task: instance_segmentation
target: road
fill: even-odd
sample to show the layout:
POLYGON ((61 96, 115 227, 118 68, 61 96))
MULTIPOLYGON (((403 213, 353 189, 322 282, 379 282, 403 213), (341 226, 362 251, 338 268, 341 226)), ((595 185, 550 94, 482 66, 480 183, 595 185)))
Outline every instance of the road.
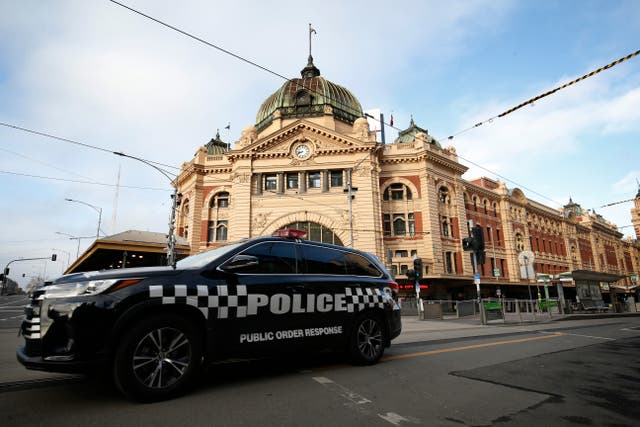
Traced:
POLYGON ((422 425, 434 426, 529 425, 569 426, 584 425, 636 425, 640 415, 640 317, 553 322, 523 326, 479 327, 472 325, 439 323, 450 328, 448 333, 433 330, 420 332, 418 322, 407 322, 407 330, 387 352, 381 364, 368 367, 354 367, 346 364, 340 355, 325 355, 315 359, 293 357, 275 361, 243 362, 213 366, 200 380, 192 392, 174 400, 151 404, 136 404, 123 399, 111 386, 96 380, 23 370, 10 356, 20 340, 12 330, 0 329, 0 376, 0 422, 3 426, 56 425, 202 425, 317 426, 336 425, 399 426, 422 425))
POLYGON ((10 296, 4 296, 0 297, 0 329, 11 329, 16 330, 20 324, 24 313, 24 307, 28 301, 26 295, 12 295, 10 296))

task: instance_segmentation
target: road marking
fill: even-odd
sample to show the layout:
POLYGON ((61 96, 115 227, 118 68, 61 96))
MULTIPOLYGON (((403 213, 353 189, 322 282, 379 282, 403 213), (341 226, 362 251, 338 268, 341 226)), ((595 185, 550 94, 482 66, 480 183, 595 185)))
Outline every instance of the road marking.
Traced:
POLYGON ((341 385, 336 383, 328 378, 324 377, 313 377, 314 380, 324 386, 328 389, 334 392, 355 404, 359 405, 367 403, 371 403, 372 401, 352 391, 341 385))
POLYGON ((519 343, 558 337, 564 335, 564 333, 552 333, 554 334, 533 337, 502 341, 493 342, 473 345, 450 348, 414 353, 384 357, 381 361, 387 361, 419 357, 438 354, 481 348, 491 347, 494 346, 519 343))
POLYGON ((14 319, 19 319, 25 317, 22 315, 18 316, 17 316, 5 318, 0 319, 0 321, 4 321, 14 319))
MULTIPOLYGON (((356 405, 354 409, 359 412, 368 416, 372 415, 365 405, 372 403, 372 401, 361 395, 337 383, 326 377, 312 377, 314 381, 318 382, 329 390, 337 394, 356 405)), ((392 412, 387 412, 384 414, 377 414, 377 416, 393 425, 398 426, 403 422, 406 422, 416 424, 422 424, 419 419, 408 418, 392 412)))
POLYGON ((616 340, 612 338, 611 338, 595 336, 578 334, 568 333, 564 332, 563 334, 565 335, 572 336, 588 338, 594 339, 609 340, 616 340))
POLYGON ((388 412, 384 415, 380 414, 377 415, 381 418, 390 423, 394 425, 399 426, 401 422, 410 422, 412 421, 398 414, 396 414, 392 412, 388 412))

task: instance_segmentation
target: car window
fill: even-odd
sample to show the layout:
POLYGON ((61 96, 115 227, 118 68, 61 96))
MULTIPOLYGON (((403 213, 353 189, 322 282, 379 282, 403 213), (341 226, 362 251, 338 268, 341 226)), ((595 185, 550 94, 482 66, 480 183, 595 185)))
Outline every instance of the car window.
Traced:
POLYGON ((195 268, 202 267, 210 263, 234 250, 245 242, 238 242, 224 246, 194 255, 185 258, 181 260, 177 261, 177 267, 182 268, 195 268))
POLYGON ((248 255, 258 257, 258 263, 254 265, 249 265, 235 270, 236 273, 245 274, 296 274, 296 251, 294 243, 286 242, 264 242, 251 247, 246 250, 241 252, 242 255, 248 255))
POLYGON ((381 277, 382 273, 374 263, 374 262, 363 256, 358 254, 348 252, 344 254, 346 260, 347 272, 350 275, 360 276, 381 277))
POLYGON ((309 245, 302 245, 303 253, 303 259, 305 260, 308 274, 341 275, 345 275, 347 274, 344 256, 342 252, 332 249, 309 245))

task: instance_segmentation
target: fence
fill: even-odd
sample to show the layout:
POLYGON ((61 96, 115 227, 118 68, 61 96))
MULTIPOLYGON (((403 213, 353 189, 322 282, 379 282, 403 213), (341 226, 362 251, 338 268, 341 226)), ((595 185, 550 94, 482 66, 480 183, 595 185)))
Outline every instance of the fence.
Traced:
MULTIPOLYGON (((422 300, 421 319, 444 319, 467 318, 471 317, 480 319, 484 325, 493 322, 522 323, 532 321, 549 320, 561 314, 561 308, 557 297, 546 300, 528 300, 487 298, 481 300, 482 305, 479 309, 477 300, 422 300)), ((399 298, 398 302, 402 310, 403 315, 418 315, 417 299, 413 297, 399 298)))

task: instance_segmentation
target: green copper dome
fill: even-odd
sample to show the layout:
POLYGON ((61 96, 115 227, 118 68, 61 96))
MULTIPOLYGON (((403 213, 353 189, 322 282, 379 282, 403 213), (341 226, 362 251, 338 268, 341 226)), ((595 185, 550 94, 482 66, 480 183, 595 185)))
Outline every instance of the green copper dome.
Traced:
POLYGON ((274 112, 279 111, 282 118, 298 118, 323 116, 326 107, 331 107, 335 118, 347 123, 351 124, 358 118, 363 116, 361 104, 353 94, 345 88, 329 81, 320 76, 320 70, 313 65, 313 59, 310 55, 308 65, 301 71, 302 78, 291 79, 265 100, 259 110, 256 117, 256 128, 260 131, 267 127, 272 121, 274 112))
POLYGON ((216 134, 216 137, 211 139, 205 146, 208 155, 213 155, 222 154, 226 153, 229 149, 229 145, 220 139, 219 129, 216 134))
POLYGON ((439 148, 442 148, 439 142, 429 135, 428 131, 416 125, 412 117, 411 116, 410 126, 406 129, 399 132, 398 136, 393 143, 413 143, 419 134, 424 134, 426 138, 424 142, 435 146, 439 148))

